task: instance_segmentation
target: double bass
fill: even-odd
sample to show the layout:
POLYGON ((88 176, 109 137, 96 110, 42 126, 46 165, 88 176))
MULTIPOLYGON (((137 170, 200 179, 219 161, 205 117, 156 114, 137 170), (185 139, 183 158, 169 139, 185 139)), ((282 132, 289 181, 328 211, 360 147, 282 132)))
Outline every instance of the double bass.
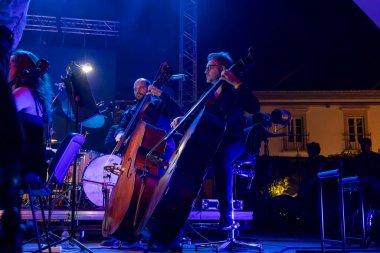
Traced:
MULTIPOLYGON (((223 137, 226 122, 224 117, 225 113, 221 110, 214 107, 209 107, 207 102, 185 133, 179 145, 169 161, 169 166, 164 175, 160 178, 159 183, 151 199, 138 232, 142 238, 148 242, 148 246, 157 243, 168 248, 176 240, 192 209, 205 178, 209 161, 215 153, 223 137)), ((167 140, 189 116, 193 114, 206 99, 214 94, 215 92, 224 82, 219 80, 210 88, 186 114, 179 124, 168 133, 163 139, 163 141, 167 140)), ((229 68, 232 69, 238 67, 244 66, 252 61, 254 49, 250 48, 247 57, 241 59, 229 68)), ((152 150, 159 145, 157 144, 152 150)))
MULTIPOLYGON (((145 95, 138 107, 122 136, 121 139, 117 144, 113 152, 114 153, 120 149, 123 143, 127 142, 127 147, 123 153, 121 174, 112 192, 106 208, 102 226, 102 234, 106 237, 111 237, 128 242, 133 242, 138 240, 136 231, 140 224, 151 196, 158 183, 159 175, 158 171, 160 164, 160 160, 146 159, 146 155, 151 149, 156 144, 165 136, 165 131, 150 124, 145 121, 143 113, 149 103, 149 95, 145 95), (131 135, 128 134, 137 122, 137 124, 131 135)), ((161 66, 153 85, 160 86, 171 77, 172 71, 169 65, 165 62, 161 66)), ((157 157, 162 157, 165 151, 165 143, 161 142, 153 154, 157 157)))

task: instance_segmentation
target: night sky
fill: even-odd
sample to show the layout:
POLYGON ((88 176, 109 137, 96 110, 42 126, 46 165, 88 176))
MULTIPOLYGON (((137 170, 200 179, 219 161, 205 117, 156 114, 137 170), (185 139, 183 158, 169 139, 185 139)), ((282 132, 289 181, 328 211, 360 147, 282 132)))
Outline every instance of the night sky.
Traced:
MULTIPOLYGON (((256 67, 246 71, 245 75, 254 89, 261 90, 368 89, 376 87, 380 80, 380 30, 352 1, 340 0, 311 0, 307 1, 277 0, 262 1, 258 0, 209 0, 199 1, 198 16, 198 55, 199 87, 202 91, 205 87, 203 72, 207 54, 214 51, 229 51, 235 59, 244 56, 249 46, 257 48, 256 67)), ((122 94, 131 95, 128 85, 141 75, 152 79, 162 61, 167 60, 176 69, 178 65, 179 0, 151 1, 136 0, 122 1, 57 0, 53 1, 33 0, 29 12, 35 14, 121 21, 121 36, 117 41, 117 46, 111 49, 117 51, 117 80, 116 89, 122 94)))
MULTIPOLYGON (((209 87, 205 82, 203 73, 208 52, 229 51, 235 60, 246 55, 249 46, 255 47, 254 64, 245 70, 243 80, 255 90, 293 90, 378 89, 380 85, 380 29, 352 1, 342 0, 265 0, 199 0, 198 15, 198 90, 200 94, 209 87)), ((50 75, 53 82, 59 82, 68 61, 82 59, 92 61, 95 65, 96 73, 89 77, 96 101, 111 101, 115 99, 133 100, 132 84, 137 78, 144 77, 153 80, 161 63, 166 60, 178 74, 179 34, 179 0, 112 0, 56 0, 52 1, 40 0, 31 0, 29 14, 65 17, 121 21, 119 38, 106 38, 95 36, 67 35, 26 31, 20 47, 31 50, 52 63, 50 75)), ((93 136, 103 135, 112 122, 108 122, 102 129, 90 129, 93 136), (98 134, 94 131, 103 132, 98 134)), ((102 146, 102 140, 94 139, 94 143, 89 142, 89 146, 102 146)), ((168 84, 175 89, 176 82, 168 84)))

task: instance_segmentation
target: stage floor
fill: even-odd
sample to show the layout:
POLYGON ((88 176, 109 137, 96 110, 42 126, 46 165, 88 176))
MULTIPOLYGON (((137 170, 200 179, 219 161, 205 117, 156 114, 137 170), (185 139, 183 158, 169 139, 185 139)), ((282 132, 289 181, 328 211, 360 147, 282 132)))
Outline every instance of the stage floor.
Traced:
MULTIPOLYGON (((277 233, 270 234, 266 233, 250 234, 241 234, 238 238, 238 240, 250 243, 262 244, 262 253, 277 253, 286 252, 286 253, 321 252, 321 245, 318 236, 305 235, 304 231, 303 232, 292 233, 285 236, 284 233, 276 234, 277 233)), ((145 243, 137 243, 130 245, 123 244, 121 248, 113 247, 104 247, 100 246, 101 239, 97 241, 84 241, 83 244, 95 253, 116 252, 132 252, 130 253, 144 252, 145 243)), ((194 241, 183 245, 183 252, 215 252, 215 248, 212 247, 200 248, 196 251, 195 246, 195 242, 206 242, 203 240, 194 241)), ((359 248, 359 245, 352 243, 347 251, 348 252, 380 252, 380 247, 373 245, 366 249, 359 248)), ((244 247, 239 247, 234 249, 224 250, 221 252, 260 252, 256 249, 252 249, 244 247)), ((61 252, 82 252, 78 247, 69 245, 63 245, 61 252)), ((37 249, 37 244, 28 244, 23 247, 23 252, 29 252, 37 249)), ((326 247, 326 252, 342 252, 342 250, 337 244, 334 248, 326 247)))
MULTIPOLYGON (((252 227, 252 211, 235 211, 235 219, 240 223, 240 231, 236 240, 256 244, 262 244, 262 253, 269 253, 292 252, 296 253, 309 252, 321 252, 321 245, 318 227, 311 232, 292 226, 280 229, 278 227, 273 229, 269 227, 262 228, 252 227)), ((101 235, 101 223, 104 214, 103 210, 81 210, 76 212, 77 228, 77 233, 82 235, 81 241, 84 245, 95 253, 114 252, 144 252, 146 245, 143 243, 136 243, 132 245, 122 244, 121 248, 113 247, 104 247, 100 246, 101 241, 105 239, 101 235)), ((188 239, 184 243, 183 252, 213 252, 217 250, 213 247, 200 248, 196 251, 195 246, 196 243, 205 243, 207 240, 214 241, 222 240, 227 238, 227 233, 211 229, 203 225, 213 223, 219 219, 219 211, 192 211, 185 226, 184 237, 188 239)), ((71 224, 70 220, 71 210, 53 210, 52 215, 51 231, 59 237, 64 229, 68 229, 71 224)), ((380 252, 380 248, 372 243, 368 249, 360 248, 359 241, 349 241, 350 245, 349 252, 380 252)), ((223 250, 223 252, 258 252, 258 250, 245 247, 235 247, 230 250, 223 250)), ((61 252, 82 252, 77 246, 66 244, 61 246, 62 248, 61 252)), ((26 209, 21 211, 23 220, 29 220, 29 230, 31 230, 31 220, 32 216, 30 210, 26 209)), ((37 243, 30 243, 23 246, 23 252, 31 252, 37 249, 37 243)), ((326 246, 327 252, 342 252, 340 244, 335 244, 333 250, 326 246)), ((37 212, 37 219, 41 218, 40 212, 37 212)), ((25 239, 32 235, 30 233, 25 239)), ((325 244, 329 246, 332 244, 325 244)))

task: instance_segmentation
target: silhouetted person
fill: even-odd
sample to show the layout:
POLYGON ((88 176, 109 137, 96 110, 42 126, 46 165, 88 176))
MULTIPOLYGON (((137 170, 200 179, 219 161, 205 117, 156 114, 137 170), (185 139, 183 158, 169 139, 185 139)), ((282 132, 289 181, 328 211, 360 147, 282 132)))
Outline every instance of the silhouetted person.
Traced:
POLYGON ((4 209, 1 222, 0 231, 0 252, 21 252, 21 239, 18 235, 20 219, 20 200, 19 196, 20 180, 19 174, 20 170, 20 163, 24 146, 23 133, 9 85, 7 80, 9 68, 10 51, 18 47, 26 22, 27 11, 29 6, 29 0, 21 0, 19 1, 11 0, 0 1, 0 100, 0 116, 1 120, 0 127, 0 207, 4 209))
MULTIPOLYGON (((380 209, 380 154, 372 151, 372 141, 368 138, 364 138, 360 143, 361 147, 361 154, 357 158, 357 165, 358 173, 360 180, 360 185, 363 195, 365 208, 369 211, 375 209, 380 209)), ((368 216, 370 227, 368 227, 367 236, 367 243, 369 244, 373 241, 380 242, 380 233, 379 212, 373 212, 373 214, 368 216)))
POLYGON ((47 124, 51 122, 52 106, 52 96, 53 98, 52 87, 48 75, 46 74, 48 66, 43 69, 42 66, 37 66, 39 59, 36 55, 28 51, 22 50, 16 50, 12 55, 10 61, 10 70, 8 79, 12 87, 14 99, 17 111, 20 117, 25 134, 25 140, 27 151, 23 156, 21 175, 23 178, 27 176, 33 176, 36 182, 45 183, 47 174, 46 151, 45 143, 47 135, 45 131, 47 124))
POLYGON ((372 141, 368 138, 364 138, 360 143, 361 147, 361 153, 358 157, 357 165, 358 167, 358 174, 360 177, 362 190, 364 195, 365 200, 367 200, 367 203, 371 203, 375 201, 372 199, 377 193, 380 197, 380 154, 372 151, 372 141))
POLYGON ((308 155, 306 162, 305 170, 300 183, 299 197, 305 211, 305 217, 306 225, 312 228, 317 228, 318 224, 318 216, 319 212, 318 201, 318 179, 317 175, 320 171, 324 170, 325 161, 325 157, 320 154, 321 149, 319 143, 316 142, 306 143, 306 147, 308 155))

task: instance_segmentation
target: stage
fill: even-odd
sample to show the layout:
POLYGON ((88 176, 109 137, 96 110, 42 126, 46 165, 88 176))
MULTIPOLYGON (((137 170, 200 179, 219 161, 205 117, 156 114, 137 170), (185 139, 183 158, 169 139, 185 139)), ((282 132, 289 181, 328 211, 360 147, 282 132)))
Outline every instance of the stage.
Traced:
MULTIPOLYGON (((321 252, 321 245, 318 236, 307 235, 303 232, 293 233, 274 233, 256 233, 242 234, 238 239, 245 242, 262 244, 262 253, 278 253, 282 252, 286 253, 321 252)), ((113 252, 144 252, 145 243, 138 243, 131 245, 122 244, 121 248, 113 247, 104 247, 99 244, 101 240, 96 241, 83 241, 84 245, 94 252, 98 253, 113 252)), ((191 244, 183 244, 183 252, 216 252, 215 248, 209 247, 205 248, 201 248, 196 251, 194 243, 201 242, 206 242, 204 241, 191 241, 191 244)), ((352 245, 348 252, 380 252, 380 247, 371 246, 367 249, 363 249, 359 248, 359 245, 352 245)), ((62 252, 81 252, 79 248, 68 245, 62 247, 62 252)), ((243 248, 232 250, 227 250, 222 252, 259 252, 255 249, 243 248)), ((24 246, 23 252, 29 252, 37 249, 37 244, 29 244, 24 246)), ((333 248, 327 248, 326 252, 342 252, 341 248, 337 245, 333 248)))
MULTIPOLYGON (((79 221, 102 221, 104 214, 104 210, 78 210, 75 214, 75 219, 79 221)), ((219 211, 192 211, 187 219, 192 221, 197 220, 219 220, 219 211)), ((51 216, 51 220, 59 220, 66 221, 70 219, 71 215, 71 209, 64 210, 60 209, 52 210, 51 216)), ((252 220, 253 211, 234 211, 235 220, 242 221, 248 221, 252 220)), ((30 209, 22 209, 21 214, 21 218, 24 220, 33 220, 32 214, 30 209)), ((38 220, 42 220, 41 211, 36 212, 36 216, 38 220)), ((45 209, 45 217, 48 217, 49 212, 45 209)), ((3 211, 0 209, 0 217, 3 211)))
MULTIPOLYGON (((309 230, 296 227, 256 227, 253 221, 253 215, 252 211, 235 211, 235 219, 241 225, 236 237, 236 240, 256 244, 262 245, 262 252, 270 253, 285 252, 293 253, 310 252, 321 252, 321 244, 318 230, 309 230)), ((124 243, 120 247, 109 247, 99 246, 104 239, 101 234, 101 223, 104 214, 104 210, 80 210, 76 212, 77 230, 81 242, 92 251, 97 253, 110 252, 144 252, 146 245, 144 242, 138 242, 133 245, 124 243)), ((216 248, 211 247, 199 248, 196 251, 196 244, 212 241, 219 241, 227 238, 228 233, 206 228, 205 224, 215 223, 219 219, 219 215, 218 211, 192 211, 185 225, 183 248, 183 252, 215 252, 216 248)), ((60 237, 63 230, 69 229, 71 210, 56 209, 52 211, 51 220, 51 231, 60 237)), ((372 243, 368 249, 360 248, 359 241, 349 241, 349 252, 380 252, 380 248, 372 243)), ((61 252, 81 252, 79 248, 66 243, 55 249, 59 251, 59 247, 61 247, 61 252)), ((233 249, 223 250, 223 252, 259 252, 258 250, 244 247, 238 247, 233 249)), ((340 244, 326 244, 327 252, 342 252, 340 244)), ((22 209, 22 219, 30 224, 32 217, 31 211, 27 209, 22 209)), ((23 246, 23 252, 30 252, 37 249, 37 244, 31 243, 23 246)), ((37 218, 41 220, 41 213, 37 212, 37 218)), ((28 239, 30 235, 30 230, 28 234, 24 239, 28 239)), ((46 211, 46 217, 48 217, 48 212, 46 211)))

